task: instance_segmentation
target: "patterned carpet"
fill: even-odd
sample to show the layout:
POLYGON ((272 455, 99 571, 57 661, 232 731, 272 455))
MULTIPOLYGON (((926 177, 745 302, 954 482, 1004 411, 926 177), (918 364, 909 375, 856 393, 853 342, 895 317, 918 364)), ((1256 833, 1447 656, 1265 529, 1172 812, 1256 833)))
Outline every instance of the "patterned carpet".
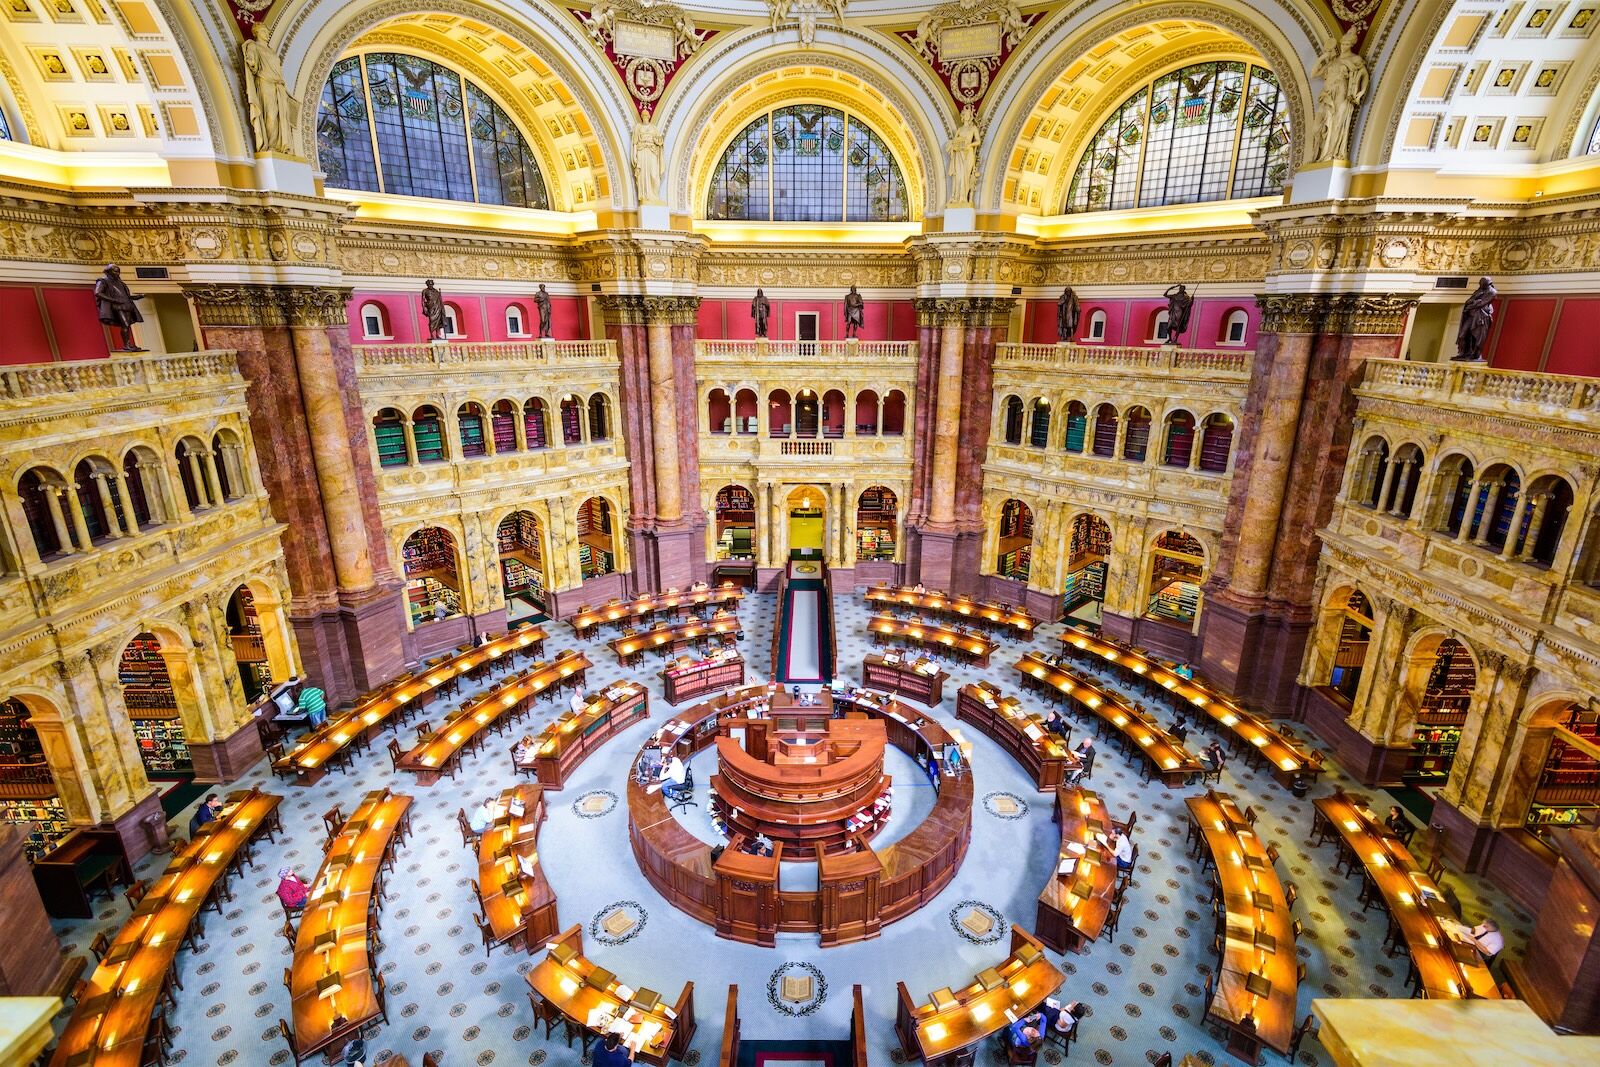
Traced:
MULTIPOLYGON (((824 950, 811 937, 781 937, 774 950, 727 942, 663 902, 639 874, 628 848, 624 794, 630 762, 650 730, 669 717, 652 658, 633 671, 618 666, 603 639, 576 642, 565 624, 547 623, 549 653, 583 644, 593 661, 590 688, 629 676, 650 685, 653 715, 591 757, 562 792, 551 795, 539 851, 565 924, 584 923, 587 953, 625 980, 675 998, 685 979, 695 981, 698 1028, 689 1063, 708 1062, 719 1054, 727 984, 738 983, 745 1039, 835 1040, 847 1037, 850 986, 862 983, 873 1062, 904 1061, 892 1028, 897 980, 920 1000, 937 987, 962 984, 1003 955, 1007 921, 1032 926, 1037 894, 1053 866, 1058 840, 1048 801, 1000 748, 970 729, 976 790, 974 837, 963 867, 939 898, 874 941, 824 950), (778 996, 784 976, 813 978, 812 1000, 794 1004, 778 996), (619 907, 636 920, 622 937, 610 937, 600 922, 619 907), (995 921, 981 940, 958 922, 975 906, 995 921)), ((579 1062, 579 1052, 534 1030, 523 978, 531 961, 503 949, 486 958, 472 921, 475 857, 460 843, 454 812, 512 782, 505 745, 493 742, 465 762, 460 779, 418 789, 409 775, 393 776, 380 738, 353 773, 335 774, 304 790, 271 779, 264 762, 243 780, 286 795, 278 844, 263 841, 222 922, 211 921, 208 942, 182 955, 173 1062, 221 1066, 289 1063, 276 1021, 289 1012, 281 975, 290 958, 274 891, 276 869, 288 863, 310 878, 321 862, 322 811, 384 785, 416 797, 413 839, 401 850, 382 917, 386 947, 378 959, 388 982, 391 1024, 369 1030, 376 1064, 399 1051, 415 1065, 430 1050, 447 1066, 579 1062)), ((1060 961, 1069 978, 1059 995, 1091 1006, 1071 1058, 1108 1065, 1152 1062, 1163 1050, 1213 1063, 1233 1062, 1201 1021, 1204 977, 1210 964, 1207 882, 1184 851, 1185 790, 1140 784, 1138 769, 1102 745, 1093 782, 1117 818, 1137 809, 1140 860, 1117 939, 1060 961)), ((1307 1015, 1313 997, 1406 997, 1404 963, 1384 957, 1382 913, 1361 911, 1358 880, 1333 875, 1334 847, 1310 848, 1311 806, 1234 760, 1221 787, 1261 813, 1261 826, 1283 854, 1278 869, 1302 889, 1297 911, 1308 930, 1298 950, 1309 967, 1297 1011, 1307 1015)), ((1513 954, 1528 937, 1531 918, 1474 878, 1449 877, 1469 922, 1496 915, 1513 954)), ((859 681, 868 614, 858 595, 836 597, 840 670, 859 681)), ((774 599, 757 595, 743 603, 744 651, 754 679, 767 677, 774 599)), ((1007 642, 986 671, 955 665, 937 719, 954 725, 955 689, 984 676, 1017 693, 1017 642, 1007 642)), ((91 920, 56 924, 69 952, 85 953, 92 936, 126 921, 128 907, 120 898, 91 920)), ((932 801, 897 792, 895 837, 932 801)), ((1310 1067, 1330 1061, 1314 1038, 1303 1045, 1299 1060, 1310 1067)), ((1055 651, 1060 625, 1042 627, 1033 646, 1055 651)), ((1318 793, 1346 780, 1331 762, 1318 793)), ((696 833, 705 833, 703 806, 685 816, 696 833)), ((163 861, 149 856, 137 873, 153 878, 163 861)), ((540 726, 553 712, 544 704, 527 721, 540 726)), ((1099 672, 1108 687, 1122 688, 1116 675, 1099 672)), ((1061 1056, 1052 1046, 1041 1057, 1053 1065, 1061 1056)))

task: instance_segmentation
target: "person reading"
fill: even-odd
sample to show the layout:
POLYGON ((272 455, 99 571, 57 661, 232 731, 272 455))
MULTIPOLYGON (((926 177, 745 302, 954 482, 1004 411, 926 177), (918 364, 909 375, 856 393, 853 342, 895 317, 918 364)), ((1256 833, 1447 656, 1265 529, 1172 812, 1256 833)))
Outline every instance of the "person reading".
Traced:
POLYGON ((676 801, 683 798, 687 776, 687 768, 680 757, 673 755, 663 767, 659 779, 662 783, 662 792, 669 800, 676 801))

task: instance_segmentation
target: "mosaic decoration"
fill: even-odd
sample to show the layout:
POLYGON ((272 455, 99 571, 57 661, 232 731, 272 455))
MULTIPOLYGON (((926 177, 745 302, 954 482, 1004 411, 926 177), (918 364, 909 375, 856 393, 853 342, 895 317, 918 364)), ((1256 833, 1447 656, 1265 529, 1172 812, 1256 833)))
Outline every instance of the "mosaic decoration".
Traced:
POLYGON ((1015 820, 1024 818, 1028 814, 1029 806, 1023 798, 1013 793, 1005 792, 992 792, 983 796, 982 803, 984 808, 990 815, 1003 820, 1015 820))
POLYGON ((952 928, 965 940, 974 944, 989 944, 999 941, 1007 935, 1009 925, 999 911, 984 902, 973 899, 966 899, 958 902, 948 913, 948 919, 952 928), (975 933, 965 922, 970 912, 977 912, 991 921, 991 925, 987 934, 981 936, 975 933))
POLYGON ((617 794, 609 790, 591 790, 577 797, 571 806, 571 810, 578 818, 588 820, 601 818, 611 813, 617 806, 619 799, 617 794))
POLYGON ((958 108, 969 106, 979 110, 992 84, 992 80, 1029 31, 1046 16, 1043 10, 1024 15, 1015 0, 959 0, 942 5, 924 15, 915 30, 897 31, 897 35, 919 54, 945 85, 958 108))
MULTIPOLYGON (((827 981, 821 970, 811 963, 802 961, 791 961, 780 966, 772 972, 767 983, 767 1000, 772 1008, 785 1016, 794 1017, 808 1016, 819 1010, 827 998, 827 981), (811 984, 811 999, 799 1002, 784 999, 785 979, 809 978, 811 984)), ((795 986, 791 980, 787 986, 792 990, 795 986)))
MULTIPOLYGON (((639 902, 632 900, 619 900, 606 905, 598 910, 588 925, 588 936, 599 943, 611 946, 621 945, 633 940, 643 932, 648 920, 648 912, 639 902), (618 911, 632 921, 620 934, 612 934, 607 924, 618 911)), ((610 927, 620 928, 620 924, 611 921, 610 927)))
POLYGON ((651 0, 599 0, 588 8, 567 8, 620 75, 640 116, 649 115, 680 67, 719 31, 697 29, 690 13, 676 6, 651 0))

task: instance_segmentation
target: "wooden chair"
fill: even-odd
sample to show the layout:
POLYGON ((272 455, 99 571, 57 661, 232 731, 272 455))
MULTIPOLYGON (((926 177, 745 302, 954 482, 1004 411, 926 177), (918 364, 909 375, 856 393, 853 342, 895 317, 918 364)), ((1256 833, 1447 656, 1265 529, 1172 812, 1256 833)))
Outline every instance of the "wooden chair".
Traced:
POLYGON ((1295 904, 1298 898, 1298 890, 1296 884, 1292 882, 1284 882, 1284 889, 1287 904, 1292 908, 1295 904))
POLYGON ((486 957, 491 955, 496 942, 492 931, 481 916, 474 912, 473 920, 479 931, 486 953, 486 957))
POLYGON ((1138 818, 1137 811, 1130 811, 1126 820, 1121 822, 1113 819, 1111 823, 1125 834, 1131 835, 1138 818))
POLYGON ((1154 1067, 1173 1067, 1173 1060, 1171 1052, 1163 1052, 1154 1063, 1154 1067))
POLYGON ((1200 783, 1203 785, 1208 782, 1220 784, 1221 780, 1222 767, 1218 766, 1208 767, 1210 768, 1202 767, 1200 774, 1200 783))
POLYGON ((335 805, 322 815, 326 830, 329 844, 337 836, 345 821, 339 807, 335 805))
POLYGON ((387 745, 387 749, 391 757, 392 769, 397 775, 399 771, 399 763, 405 753, 397 739, 391 736, 387 745))
POLYGON ((1140 849, 1138 844, 1134 844, 1132 851, 1131 865, 1125 870, 1119 868, 1116 875, 1119 880, 1124 881, 1130 880, 1138 866, 1139 853, 1140 849))
POLYGON ((1247 806, 1244 811, 1244 816, 1247 823, 1252 827, 1256 825, 1258 817, 1253 806, 1247 806))
POLYGON ((278 1023, 279 1031, 286 1043, 292 1058, 297 1067, 302 1063, 302 1058, 298 1052, 292 1030, 287 1022, 281 1016, 278 1023))
POLYGON ((292 923, 286 920, 280 932, 287 942, 291 952, 294 950, 297 939, 297 935, 292 923))
POLYGON ((123 893, 131 908, 136 909, 147 892, 146 883, 142 880, 135 880, 123 893))
POLYGON ((1120 915, 1122 908, 1120 901, 1111 908, 1106 917, 1104 927, 1109 942, 1113 944, 1120 920, 1120 915))
POLYGON ((384 1024, 389 1025, 386 1002, 386 981, 381 971, 377 971, 376 980, 376 998, 384 1024))
POLYGON ((1426 872, 1429 878, 1442 885, 1442 881, 1445 874, 1445 867, 1442 858, 1437 855, 1433 855, 1429 860, 1426 866, 1426 872))
POLYGON ((543 1024, 545 1037, 548 1041, 555 1024, 563 1018, 560 1009, 546 1000, 535 991, 530 988, 528 995, 536 1025, 543 1024))
POLYGON ((103 931, 93 937, 89 947, 97 962, 101 962, 109 950, 110 944, 108 935, 103 931))
POLYGON ((1296 964, 1296 979, 1297 983, 1304 983, 1307 972, 1307 966, 1303 961, 1296 964))
POLYGON ((1302 921, 1297 918, 1292 921, 1293 936, 1297 943, 1303 935, 1304 931, 1304 925, 1302 921))
POLYGON ((281 741, 266 746, 265 751, 269 761, 269 767, 274 777, 291 778, 295 773, 293 768, 282 764, 286 754, 284 745, 281 741))
POLYGON ((423 1058, 422 1063, 422 1067, 440 1067, 440 1061, 436 1058, 432 1052, 425 1052, 423 1058))
POLYGON ((1276 865, 1281 855, 1280 851, 1275 844, 1269 844, 1265 850, 1267 858, 1272 865, 1276 865))
POLYGON ((1314 1015, 1308 1014, 1302 1022, 1295 1028, 1286 1056, 1287 1060, 1292 1064, 1297 1059, 1300 1047, 1305 1037, 1309 1034, 1315 1035, 1316 1031, 1314 1015))
POLYGON ((480 835, 472 830, 463 808, 458 808, 457 818, 458 824, 463 840, 463 845, 470 848, 475 845, 480 835))

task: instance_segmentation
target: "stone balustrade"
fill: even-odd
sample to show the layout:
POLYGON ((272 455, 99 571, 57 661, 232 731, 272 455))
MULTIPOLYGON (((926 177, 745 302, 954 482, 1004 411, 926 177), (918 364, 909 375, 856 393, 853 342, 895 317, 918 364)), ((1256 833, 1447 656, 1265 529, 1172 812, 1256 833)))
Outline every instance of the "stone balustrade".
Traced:
POLYGON ((1600 413, 1600 379, 1521 371, 1499 370, 1476 364, 1450 363, 1424 363, 1395 360, 1368 360, 1357 395, 1435 406, 1442 404, 1481 411, 1496 411, 1569 420, 1577 415, 1600 413))
POLYGON ((853 341, 849 340, 815 341, 749 339, 745 340, 697 340, 696 345, 697 361, 713 363, 720 362, 759 366, 764 363, 848 365, 881 367, 896 364, 916 365, 917 343, 907 341, 853 341))
POLYGON ((384 345, 356 345, 355 350, 358 373, 382 373, 394 371, 413 371, 419 368, 448 368, 462 370, 511 366, 593 366, 616 365, 617 357, 615 342, 608 340, 534 340, 493 342, 443 342, 384 345))
POLYGON ((1163 374, 1174 377, 1211 377, 1245 380, 1249 376, 1253 352, 1239 349, 1200 349, 1165 346, 1160 347, 1071 344, 1036 344, 1004 343, 996 347, 996 367, 1023 370, 1054 369, 1086 369, 1163 374))
POLYGON ((238 382, 240 378, 235 355, 232 351, 205 351, 195 353, 118 356, 104 360, 26 364, 0 369, 0 403, 34 405, 40 400, 94 392, 134 393, 168 396, 176 383, 238 382))

